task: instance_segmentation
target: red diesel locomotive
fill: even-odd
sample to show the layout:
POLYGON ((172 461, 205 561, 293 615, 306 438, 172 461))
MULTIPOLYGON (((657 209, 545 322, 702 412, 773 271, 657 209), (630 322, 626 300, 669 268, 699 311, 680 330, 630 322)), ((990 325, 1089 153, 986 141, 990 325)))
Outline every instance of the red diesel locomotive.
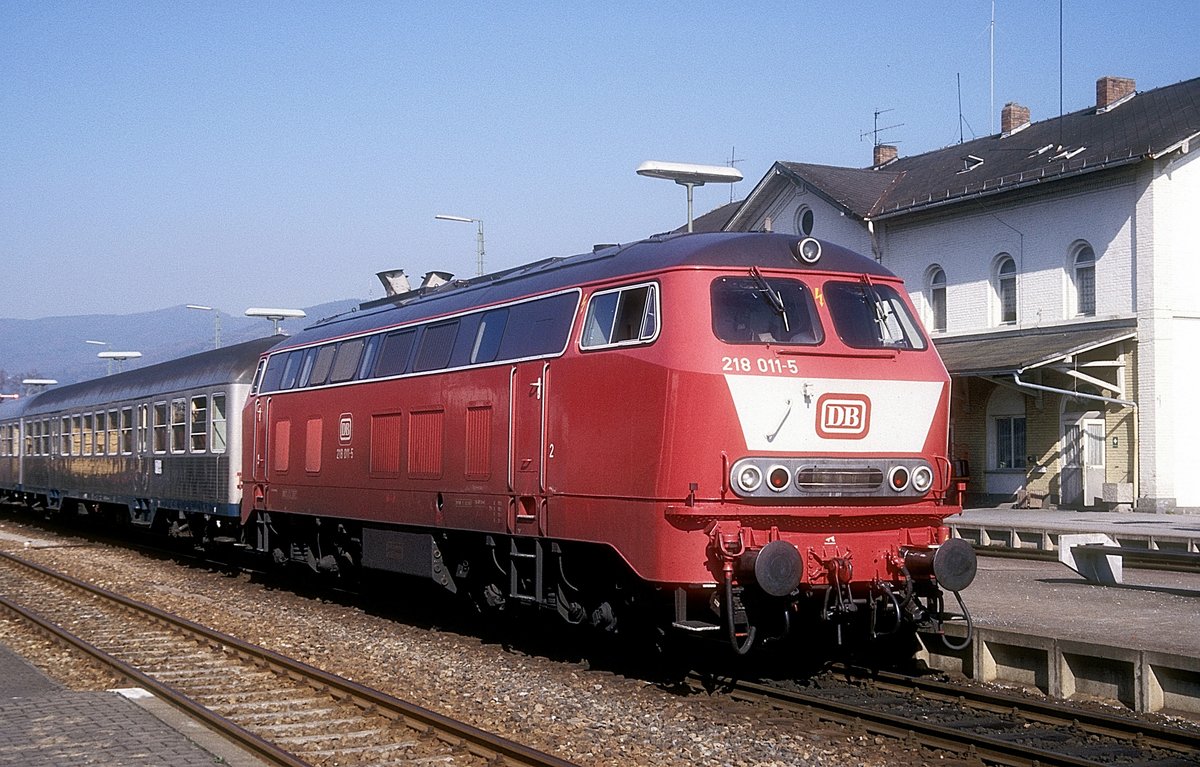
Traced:
POLYGON ((937 629, 943 618, 943 590, 958 594, 975 576, 971 546, 948 538, 943 519, 959 510, 947 454, 950 379, 918 323, 900 280, 871 259, 814 239, 772 233, 669 235, 390 296, 313 326, 263 353, 243 417, 242 519, 247 542, 281 562, 297 561, 323 572, 383 570, 426 578, 488 609, 530 603, 605 629, 640 621, 727 639, 739 653, 802 624, 809 639, 816 621, 857 636, 875 636, 920 626, 937 629))

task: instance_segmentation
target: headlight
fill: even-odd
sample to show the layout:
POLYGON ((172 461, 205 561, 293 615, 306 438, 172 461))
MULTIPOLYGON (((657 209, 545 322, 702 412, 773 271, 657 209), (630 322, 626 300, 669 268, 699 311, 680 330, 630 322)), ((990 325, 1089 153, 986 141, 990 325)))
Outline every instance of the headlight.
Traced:
POLYGON ((741 490, 746 493, 752 493, 758 489, 762 482, 763 477, 761 471, 755 466, 751 464, 747 464, 740 469, 737 475, 737 483, 741 490))
POLYGON ((915 468, 911 474, 911 481, 913 489, 922 494, 927 492, 931 487, 933 483, 933 473, 931 468, 926 465, 922 465, 915 468))

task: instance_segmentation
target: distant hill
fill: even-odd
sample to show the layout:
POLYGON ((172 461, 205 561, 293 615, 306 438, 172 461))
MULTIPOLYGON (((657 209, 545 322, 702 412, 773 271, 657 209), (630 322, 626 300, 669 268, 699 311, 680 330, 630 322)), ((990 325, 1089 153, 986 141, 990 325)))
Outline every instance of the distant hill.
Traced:
MULTIPOLYGON (((108 373, 108 363, 96 356, 101 351, 139 351, 144 356, 121 363, 127 370, 214 348, 215 324, 212 311, 191 310, 182 305, 155 311, 123 315, 93 315, 43 318, 34 320, 0 319, 0 393, 17 393, 22 391, 21 381, 26 378, 50 378, 66 384, 103 376, 108 373), (105 345, 90 344, 85 341, 104 341, 105 345)), ((270 320, 221 313, 220 317, 222 346, 262 337, 273 332, 270 320)), ((294 333, 318 320, 348 311, 359 304, 359 300, 347 299, 305 308, 307 319, 284 321, 281 327, 294 333)))

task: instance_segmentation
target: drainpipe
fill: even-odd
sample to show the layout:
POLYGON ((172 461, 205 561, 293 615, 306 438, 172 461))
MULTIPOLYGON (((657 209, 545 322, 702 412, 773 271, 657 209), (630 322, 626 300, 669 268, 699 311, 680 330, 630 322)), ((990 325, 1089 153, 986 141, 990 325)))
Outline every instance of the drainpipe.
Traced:
POLYGON ((867 228, 871 242, 871 247, 877 263, 882 264, 882 252, 875 233, 874 224, 872 219, 866 219, 867 228))
POLYGON ((1135 411, 1133 422, 1132 476, 1135 500, 1140 497, 1138 456, 1139 446, 1138 413, 1137 415, 1138 405, 1135 401, 1076 392, 1029 382, 1020 379, 1021 370, 1014 371, 1013 376, 1014 382, 1017 386, 1084 399, 1100 401, 1119 405, 1131 408, 1135 411))

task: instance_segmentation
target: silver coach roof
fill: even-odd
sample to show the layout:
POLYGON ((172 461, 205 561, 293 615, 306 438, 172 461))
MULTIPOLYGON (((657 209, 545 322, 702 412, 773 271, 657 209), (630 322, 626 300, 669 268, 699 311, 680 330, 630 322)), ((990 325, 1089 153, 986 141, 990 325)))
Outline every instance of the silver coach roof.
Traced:
POLYGON ((78 409, 130 400, 143 400, 189 390, 223 384, 247 384, 251 382, 261 353, 284 339, 278 335, 254 340, 88 381, 50 389, 14 403, 0 408, 0 419, 8 420, 17 417, 28 417, 70 409, 78 409))

